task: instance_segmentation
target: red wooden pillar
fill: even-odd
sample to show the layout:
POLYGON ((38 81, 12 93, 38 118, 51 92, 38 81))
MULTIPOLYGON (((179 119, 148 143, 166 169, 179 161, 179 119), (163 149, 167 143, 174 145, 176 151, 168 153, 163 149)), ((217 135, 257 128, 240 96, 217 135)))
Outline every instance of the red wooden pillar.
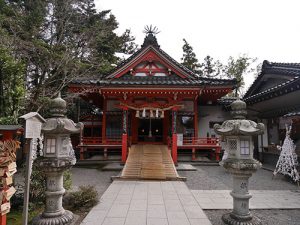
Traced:
POLYGON ((220 161, 220 157, 221 147, 217 147, 215 151, 216 161, 220 161))
POLYGON ((169 125, 169 112, 165 111, 164 110, 163 126, 163 142, 164 144, 168 144, 168 140, 169 141, 168 139, 169 125))
POLYGON ((136 116, 134 110, 131 118, 131 125, 132 139, 132 143, 135 144, 138 142, 138 118, 136 116))
POLYGON ((106 117, 107 105, 107 101, 108 100, 104 99, 103 103, 103 107, 102 122, 102 143, 106 143, 106 117))
POLYGON ((177 120, 177 112, 176 110, 172 110, 172 155, 173 161, 176 165, 177 163, 177 128, 176 130, 177 124, 176 125, 177 120))
POLYGON ((127 158, 128 141, 127 124, 128 126, 128 109, 123 109, 123 126, 122 143, 122 162, 125 163, 127 158))
POLYGON ((194 137, 196 137, 197 139, 198 135, 198 108, 197 99, 195 99, 194 102, 194 137))

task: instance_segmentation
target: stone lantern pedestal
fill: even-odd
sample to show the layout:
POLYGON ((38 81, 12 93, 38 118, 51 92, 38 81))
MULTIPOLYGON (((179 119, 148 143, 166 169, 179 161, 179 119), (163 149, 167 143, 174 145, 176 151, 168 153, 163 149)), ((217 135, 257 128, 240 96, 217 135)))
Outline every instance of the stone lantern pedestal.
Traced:
POLYGON ((261 163, 255 160, 234 160, 225 160, 223 166, 228 172, 232 174, 233 178, 233 189, 231 193, 230 193, 233 198, 233 211, 222 216, 222 220, 223 220, 225 224, 236 225, 261 225, 261 221, 256 217, 251 214, 249 210, 249 201, 252 196, 249 192, 248 188, 249 184, 249 179, 255 171, 261 167, 261 163))
POLYGON ((44 212, 38 216, 34 218, 32 224, 35 225, 61 225, 70 224, 74 218, 72 212, 65 210, 62 206, 62 199, 65 192, 63 185, 63 173, 72 166, 70 159, 64 159, 50 160, 45 158, 37 161, 38 167, 45 173, 46 179, 46 191, 45 193, 46 197, 46 201, 45 208, 44 212))
POLYGON ((226 145, 226 150, 228 153, 228 158, 221 162, 223 166, 233 177, 233 188, 231 195, 233 198, 233 211, 223 215, 222 219, 225 224, 234 225, 262 225, 261 221, 250 213, 249 208, 249 201, 252 196, 249 193, 248 188, 249 178, 261 167, 261 163, 254 159, 253 158, 253 151, 254 147, 253 143, 252 136, 264 133, 264 125, 260 123, 255 123, 254 121, 248 120, 245 117, 247 113, 246 108, 246 103, 240 100, 236 100, 231 105, 232 110, 231 113, 234 119, 224 121, 223 125, 215 124, 214 129, 216 133, 224 137, 226 145))

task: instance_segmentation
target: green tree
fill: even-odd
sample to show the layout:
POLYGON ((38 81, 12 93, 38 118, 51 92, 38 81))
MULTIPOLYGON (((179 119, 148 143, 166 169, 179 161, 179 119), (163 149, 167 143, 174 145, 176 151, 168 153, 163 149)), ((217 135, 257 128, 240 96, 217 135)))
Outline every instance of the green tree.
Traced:
POLYGON ((197 73, 200 75, 202 75, 201 66, 199 63, 195 53, 194 52, 192 46, 185 40, 187 39, 183 39, 184 43, 183 48, 182 46, 183 52, 183 57, 181 58, 182 62, 181 64, 185 66, 196 73, 197 73))
POLYGON ((47 102, 48 97, 52 97, 67 86, 73 79, 81 77, 94 77, 103 74, 112 69, 111 64, 117 63, 119 59, 115 54, 116 52, 131 53, 136 49, 135 43, 130 31, 126 30, 123 35, 117 35, 114 31, 118 28, 118 24, 113 14, 108 10, 97 12, 93 0, 49 0, 45 1, 41 0, 24 1, 10 0, 0 0, 0 5, 4 5, 5 10, 0 10, 0 17, 5 18, 4 22, 0 23, 0 31, 6 33, 11 43, 11 47, 17 56, 22 58, 26 65, 26 84, 28 96, 27 107, 28 111, 40 110, 47 102))
POLYGON ((24 64, 20 61, 14 58, 10 51, 2 46, 0 46, 0 110, 0 123, 12 123, 16 124, 19 113, 23 106, 24 97, 25 93, 24 82, 24 70, 25 72, 24 64))
POLYGON ((213 77, 223 76, 222 72, 224 72, 224 67, 222 63, 218 60, 214 60, 211 56, 207 55, 204 59, 204 62, 202 63, 203 73, 204 76, 212 78, 213 77))
POLYGON ((252 63, 256 61, 256 59, 255 58, 251 58, 244 54, 236 58, 232 57, 233 56, 229 57, 227 65, 225 67, 225 73, 227 74, 228 78, 235 78, 237 81, 236 91, 235 93, 238 97, 238 95, 242 95, 242 90, 245 84, 244 80, 244 76, 252 76, 252 74, 251 74, 255 69, 250 66, 252 63))

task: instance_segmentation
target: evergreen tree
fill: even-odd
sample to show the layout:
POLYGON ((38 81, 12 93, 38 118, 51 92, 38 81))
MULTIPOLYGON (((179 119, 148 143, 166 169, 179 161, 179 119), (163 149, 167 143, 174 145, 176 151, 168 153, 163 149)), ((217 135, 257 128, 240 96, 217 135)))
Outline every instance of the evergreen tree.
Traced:
POLYGON ((18 118, 19 112, 23 106, 25 91, 24 84, 24 70, 25 72, 24 64, 14 58, 9 50, 0 45, 0 110, 0 124, 16 124, 18 118))
POLYGON ((12 0, 0 0, 0 17, 5 19, 0 21, 0 34, 5 33, 10 47, 18 57, 22 58, 26 65, 26 73, 25 73, 28 98, 27 110, 30 111, 40 110, 46 103, 48 98, 54 96, 65 87, 75 78, 82 77, 93 77, 105 74, 112 68, 111 64, 117 63, 119 59, 115 54, 117 52, 128 53, 132 53, 136 48, 133 38, 129 30, 126 30, 123 35, 119 36, 113 31, 119 26, 116 19, 108 10, 97 12, 93 0, 49 0, 45 1, 41 0, 24 1, 12 0))
POLYGON ((216 77, 220 75, 222 76, 224 74, 220 74, 223 72, 223 64, 218 60, 214 61, 214 60, 211 56, 208 55, 204 58, 204 62, 202 63, 203 73, 204 76, 212 78, 212 77, 216 77))
POLYGON ((186 40, 187 39, 183 39, 184 43, 183 48, 182 46, 183 52, 183 57, 181 58, 182 62, 181 64, 185 66, 196 73, 197 73, 200 75, 202 75, 201 66, 198 61, 192 47, 186 40))

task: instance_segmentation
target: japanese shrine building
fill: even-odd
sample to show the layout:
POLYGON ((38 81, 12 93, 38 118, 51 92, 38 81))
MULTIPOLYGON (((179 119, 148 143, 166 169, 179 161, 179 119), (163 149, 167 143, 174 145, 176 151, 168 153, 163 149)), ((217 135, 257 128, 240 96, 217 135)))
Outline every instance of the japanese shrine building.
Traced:
POLYGON ((153 32, 148 32, 140 49, 114 69, 110 74, 94 79, 81 78, 73 81, 69 88, 72 93, 79 93, 86 106, 79 109, 79 119, 85 126, 79 147, 81 152, 80 156, 82 160, 86 151, 94 149, 102 149, 106 158, 108 149, 122 149, 122 162, 126 161, 127 154, 129 146, 137 144, 155 144, 168 145, 174 162, 177 162, 177 149, 190 149, 194 154, 197 149, 215 150, 217 161, 220 148, 218 140, 215 136, 212 127, 215 122, 224 122, 227 113, 222 111, 222 107, 217 104, 217 100, 232 91, 236 84, 236 80, 204 78, 199 76, 176 61, 161 49, 153 32))

